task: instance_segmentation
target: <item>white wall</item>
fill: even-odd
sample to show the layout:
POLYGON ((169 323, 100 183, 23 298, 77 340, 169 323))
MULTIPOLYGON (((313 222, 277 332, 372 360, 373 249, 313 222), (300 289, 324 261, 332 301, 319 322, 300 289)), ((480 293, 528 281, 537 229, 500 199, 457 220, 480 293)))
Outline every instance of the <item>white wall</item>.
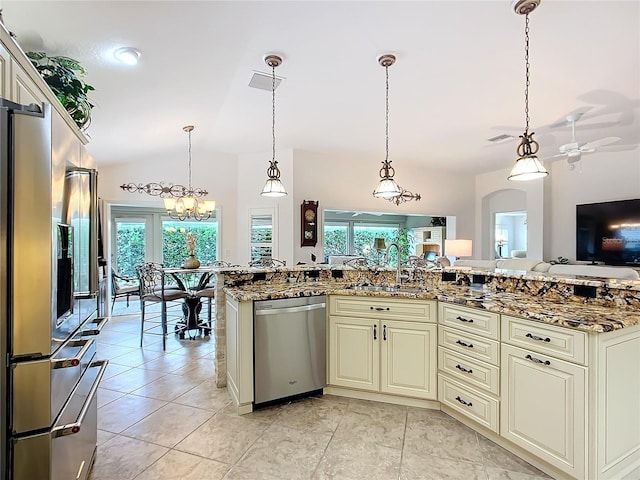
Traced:
POLYGON ((551 216, 551 226, 553 234, 551 238, 550 251, 551 258, 562 256, 575 261, 576 249, 575 241, 576 233, 575 217, 576 215, 575 206, 579 204, 640 198, 640 149, 630 151, 616 152, 598 152, 583 156, 574 170, 570 170, 567 163, 561 160, 553 163, 550 170, 551 184, 551 201, 553 205, 551 216))
POLYGON ((486 243, 492 241, 488 227, 491 220, 488 201, 494 193, 507 189, 519 189, 526 193, 527 229, 527 249, 529 258, 549 260, 561 256, 575 261, 575 208, 577 204, 636 198, 640 198, 640 149, 619 152, 598 152, 584 156, 574 170, 570 170, 566 161, 560 160, 545 163, 550 175, 544 179, 527 182, 512 182, 507 180, 509 168, 476 176, 475 210, 476 226, 474 240, 483 246, 477 251, 474 244, 474 252, 483 252, 483 258, 492 258, 487 256, 493 247, 486 243))
MULTIPOLYGON (((162 199, 144 194, 126 192, 119 187, 124 183, 146 183, 164 181, 170 183, 188 185, 188 160, 184 150, 172 152, 165 152, 161 157, 145 158, 137 158, 125 164, 102 164, 98 161, 99 179, 98 183, 99 197, 109 204, 146 206, 164 208, 162 199)), ((236 238, 237 198, 236 189, 237 161, 235 156, 217 153, 199 152, 194 153, 192 164, 192 186, 208 190, 208 199, 215 200, 221 228, 221 235, 219 247, 219 255, 222 259, 235 262, 237 257, 236 238)))
MULTIPOLYGON (((456 221, 451 222, 456 228, 455 235, 459 238, 472 238, 474 231, 474 179, 472 175, 441 173, 430 170, 426 160, 424 166, 403 165, 399 162, 393 162, 396 169, 395 180, 403 187, 415 193, 421 193, 422 199, 417 202, 413 201, 400 205, 396 205, 384 200, 373 198, 372 193, 379 180, 378 172, 381 166, 381 159, 348 154, 322 155, 306 151, 294 150, 294 175, 295 181, 294 204, 294 238, 295 261, 309 262, 311 251, 317 255, 318 260, 323 259, 322 242, 322 224, 319 225, 319 239, 317 247, 300 247, 300 220, 299 209, 303 200, 319 200, 319 211, 326 209, 405 213, 440 216, 456 216, 456 221)), ((453 238, 453 234, 448 228, 447 235, 453 238)), ((448 226, 451 220, 447 219, 448 226)))
POLYGON ((294 242, 293 209, 296 186, 294 182, 294 163, 292 150, 276 151, 276 157, 281 174, 281 180, 287 190, 288 196, 274 198, 264 197, 260 195, 267 178, 266 172, 271 158, 271 152, 241 155, 238 156, 238 167, 236 188, 237 192, 237 263, 247 265, 250 260, 250 210, 255 209, 275 209, 278 224, 275 228, 274 239, 277 243, 273 257, 285 261, 287 265, 292 265, 294 261, 293 248, 294 242))

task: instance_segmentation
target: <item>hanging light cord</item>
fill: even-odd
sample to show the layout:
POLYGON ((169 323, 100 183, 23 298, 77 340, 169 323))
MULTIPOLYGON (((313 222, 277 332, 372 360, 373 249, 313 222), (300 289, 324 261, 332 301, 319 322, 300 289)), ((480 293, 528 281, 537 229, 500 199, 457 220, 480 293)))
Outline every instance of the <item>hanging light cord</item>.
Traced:
POLYGON ((389 155, 389 76, 388 69, 389 69, 388 65, 385 65, 386 83, 386 94, 385 99, 386 97, 385 114, 385 138, 386 152, 385 161, 388 161, 389 155))
POLYGON ((526 124, 524 133, 519 137, 522 139, 517 149, 517 152, 520 157, 533 156, 539 151, 539 143, 532 139, 535 132, 529 133, 529 123, 530 119, 529 114, 529 97, 530 75, 529 48, 529 15, 527 12, 525 15, 525 94, 525 120, 526 124))
POLYGON ((188 189, 190 193, 192 190, 192 151, 191 134, 191 130, 189 130, 188 133, 188 160, 189 158, 188 165, 188 189))
POLYGON ((390 63, 384 63, 386 80, 385 101, 385 160, 382 162, 383 166, 380 170, 379 174, 381 178, 387 178, 385 179, 393 178, 395 172, 389 160, 389 67, 390 63))
POLYGON ((528 131, 530 118, 529 117, 529 109, 528 100, 530 80, 530 74, 529 51, 529 16, 527 13, 525 16, 525 68, 526 72, 525 79, 526 77, 525 88, 525 114, 526 120, 525 135, 528 131))
POLYGON ((275 98, 275 85, 276 81, 275 74, 275 64, 272 64, 272 162, 276 163, 275 156, 276 158, 275 151, 275 117, 276 113, 275 98))

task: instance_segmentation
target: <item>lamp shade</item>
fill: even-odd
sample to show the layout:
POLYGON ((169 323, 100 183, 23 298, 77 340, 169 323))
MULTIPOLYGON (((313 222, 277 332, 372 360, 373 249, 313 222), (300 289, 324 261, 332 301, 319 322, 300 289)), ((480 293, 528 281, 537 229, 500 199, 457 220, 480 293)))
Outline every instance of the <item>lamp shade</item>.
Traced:
POLYGON ((386 199, 390 199, 398 196, 402 194, 402 190, 401 189, 392 178, 382 178, 373 193, 373 197, 380 197, 386 199))
POLYGON ((385 239, 380 237, 374 239, 374 245, 373 245, 376 250, 385 250, 387 247, 385 243, 385 239))
POLYGON ((277 197, 286 196, 287 194, 286 190, 279 178, 269 178, 266 182, 260 195, 271 197, 277 197))
POLYGON ((517 181, 527 181, 542 178, 548 175, 548 172, 535 155, 527 155, 519 158, 514 165, 511 170, 508 180, 517 181))
POLYGON ((458 239, 445 239, 445 254, 447 255, 459 257, 467 257, 472 255, 472 240, 458 239))

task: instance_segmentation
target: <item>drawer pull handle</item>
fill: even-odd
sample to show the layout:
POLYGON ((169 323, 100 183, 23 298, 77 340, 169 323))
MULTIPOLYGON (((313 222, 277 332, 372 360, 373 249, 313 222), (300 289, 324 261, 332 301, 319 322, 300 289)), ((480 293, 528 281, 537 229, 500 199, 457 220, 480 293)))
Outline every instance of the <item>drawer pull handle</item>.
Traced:
POLYGON ((468 323, 473 323, 474 321, 473 319, 469 319, 459 316, 457 316, 456 319, 463 322, 468 323))
POLYGON ((473 370, 471 369, 467 369, 458 364, 454 367, 457 369, 463 372, 463 373, 472 374, 473 372, 473 370))
POLYGON ((544 361, 539 359, 531 356, 532 355, 526 355, 525 358, 535 363, 546 365, 550 365, 552 363, 548 360, 546 360, 544 361))
POLYGON ((391 309, 388 307, 375 307, 371 306, 370 309, 370 310, 383 311, 388 311, 391 309))
POLYGON ((377 325, 373 325, 373 339, 376 340, 377 340, 377 325))
POLYGON ((383 340, 387 341, 387 336, 386 325, 383 325, 383 340))
POLYGON ((473 344, 468 344, 464 342, 460 341, 462 340, 457 340, 456 343, 464 347, 469 348, 473 348, 473 344))
POLYGON ((472 402, 467 402, 459 397, 458 395, 455 399, 460 403, 466 406, 471 407, 472 407, 472 402))
POLYGON ((533 340, 546 342, 550 342, 552 340, 548 337, 544 338, 530 334, 532 333, 528 333, 524 336, 533 340))

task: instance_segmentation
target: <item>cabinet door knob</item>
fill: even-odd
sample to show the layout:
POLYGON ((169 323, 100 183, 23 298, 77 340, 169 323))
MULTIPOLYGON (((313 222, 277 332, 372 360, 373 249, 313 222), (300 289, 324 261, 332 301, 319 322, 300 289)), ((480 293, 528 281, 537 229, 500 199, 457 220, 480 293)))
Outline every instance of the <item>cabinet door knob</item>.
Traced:
POLYGON ((473 344, 468 344, 460 340, 457 340, 456 343, 464 347, 469 348, 473 348, 473 344))
POLYGON ((464 317, 458 316, 457 315, 456 319, 462 322, 468 323, 472 323, 474 322, 473 319, 468 319, 464 317))
POLYGON ((383 325, 383 340, 387 341, 386 325, 383 325))
POLYGON ((539 359, 528 354, 528 355, 525 356, 525 359, 527 359, 535 363, 546 365, 550 365, 551 364, 549 360, 545 360, 545 361, 539 359))
POLYGON ((551 341, 552 340, 548 337, 544 338, 542 337, 536 336, 530 333, 528 333, 524 336, 533 340, 547 342, 547 343, 551 341))
POLYGON ((391 309, 388 307, 376 307, 370 306, 370 310, 383 311, 388 311, 391 309))
POLYGON ((376 340, 377 340, 377 325, 374 324, 373 327, 373 339, 376 340))

